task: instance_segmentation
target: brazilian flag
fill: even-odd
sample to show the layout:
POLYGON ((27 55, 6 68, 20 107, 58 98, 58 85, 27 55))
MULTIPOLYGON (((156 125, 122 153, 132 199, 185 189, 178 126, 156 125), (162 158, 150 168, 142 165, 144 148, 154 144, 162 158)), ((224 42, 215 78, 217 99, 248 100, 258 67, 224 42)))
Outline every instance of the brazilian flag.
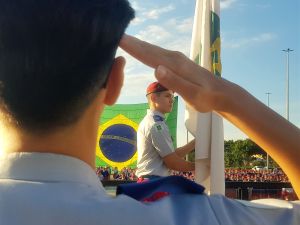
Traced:
MULTIPOLYGON (((145 116, 149 108, 148 103, 144 103, 140 104, 117 104, 113 106, 106 106, 99 121, 98 135, 96 149, 96 166, 107 166, 116 167, 120 170, 125 167, 135 168, 137 159, 137 147, 136 140, 137 134, 136 134, 139 124, 145 116)), ((174 147, 176 148, 177 111, 178 107, 178 97, 176 97, 174 103, 172 111, 166 115, 166 122, 169 128, 173 141, 174 147)))

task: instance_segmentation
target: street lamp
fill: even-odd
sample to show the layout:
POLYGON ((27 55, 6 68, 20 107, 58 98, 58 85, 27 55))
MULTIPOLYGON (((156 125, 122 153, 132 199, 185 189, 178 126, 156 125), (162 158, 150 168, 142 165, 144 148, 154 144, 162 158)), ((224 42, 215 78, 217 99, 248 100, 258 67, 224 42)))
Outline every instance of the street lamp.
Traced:
MULTIPOLYGON (((269 108, 269 97, 271 93, 269 92, 266 93, 267 97, 267 105, 269 108)), ((267 169, 269 169, 269 156, 267 152, 267 169)))
POLYGON ((288 121, 289 119, 289 52, 293 51, 294 50, 288 48, 285 50, 281 50, 287 53, 286 56, 287 60, 286 61, 287 66, 286 67, 286 117, 288 121))

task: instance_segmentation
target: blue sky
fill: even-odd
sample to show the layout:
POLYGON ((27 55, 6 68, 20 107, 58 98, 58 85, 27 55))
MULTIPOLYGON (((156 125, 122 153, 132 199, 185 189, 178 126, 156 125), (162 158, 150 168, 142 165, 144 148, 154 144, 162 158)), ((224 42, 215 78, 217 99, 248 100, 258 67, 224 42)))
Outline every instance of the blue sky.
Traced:
MULTIPOLYGON (((222 76, 227 79, 243 87, 262 102, 267 104, 267 97, 266 92, 270 92, 270 107, 285 118, 285 114, 286 54, 280 50, 290 48, 295 50, 290 53, 290 121, 300 128, 300 0, 221 0, 221 46, 222 76)), ((128 28, 126 32, 142 39, 169 49, 181 51, 188 56, 191 42, 195 0, 129 0, 136 11, 136 18, 128 28)), ((150 82, 154 81, 153 70, 143 65, 122 51, 118 51, 118 55, 124 55, 127 60, 124 85, 118 103, 137 103, 146 102, 145 89, 150 82)), ((184 102, 180 100, 179 105, 178 128, 178 145, 186 143, 186 136, 184 124, 184 102)), ((224 135, 226 140, 245 138, 244 134, 224 120, 224 135)))

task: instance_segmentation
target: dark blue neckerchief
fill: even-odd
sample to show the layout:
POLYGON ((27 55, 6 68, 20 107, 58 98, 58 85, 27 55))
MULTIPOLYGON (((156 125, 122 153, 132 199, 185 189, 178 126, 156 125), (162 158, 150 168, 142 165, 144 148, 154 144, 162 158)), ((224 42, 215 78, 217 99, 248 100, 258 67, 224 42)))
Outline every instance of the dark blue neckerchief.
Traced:
POLYGON ((167 195, 190 194, 203 194, 205 188, 202 186, 192 181, 180 176, 169 176, 167 177, 163 177, 146 181, 147 182, 139 183, 122 184, 117 187, 117 195, 124 194, 133 198, 137 200, 142 201, 145 199, 150 198, 157 193, 168 193, 167 195))

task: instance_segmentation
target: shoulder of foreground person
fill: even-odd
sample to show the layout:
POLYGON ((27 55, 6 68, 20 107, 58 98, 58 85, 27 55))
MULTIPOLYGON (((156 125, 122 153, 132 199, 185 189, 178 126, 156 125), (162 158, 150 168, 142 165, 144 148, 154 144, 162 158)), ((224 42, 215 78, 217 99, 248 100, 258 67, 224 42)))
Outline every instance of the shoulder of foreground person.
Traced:
MULTIPOLYGON (((160 178, 143 183, 138 184, 134 183, 130 184, 125 184, 118 186, 117 190, 118 200, 122 196, 144 202, 139 204, 145 206, 148 210, 153 208, 158 212, 163 212, 157 214, 154 219, 158 218, 166 222, 161 224, 170 224, 170 220, 175 224, 254 224, 284 224, 297 224, 300 220, 300 201, 296 202, 291 202, 273 199, 266 199, 255 202, 244 201, 229 199, 222 195, 215 195, 209 196, 203 193, 204 187, 193 182, 178 176, 168 176, 170 177, 160 178)), ((136 208, 136 204, 132 204, 132 208, 136 208)), ((131 202, 128 198, 127 201, 131 202)))
POLYGON ((249 202, 229 199, 221 195, 208 196, 204 194, 202 195, 184 194, 182 195, 178 195, 166 197, 156 202, 150 203, 142 203, 129 200, 127 196, 121 195, 116 198, 114 203, 121 202, 127 202, 128 208, 124 211, 121 212, 124 217, 129 217, 135 213, 135 219, 146 221, 142 224, 170 224, 183 225, 206 224, 210 225, 215 224, 220 224, 259 225, 263 224, 282 225, 295 225, 299 224, 300 218, 300 201, 288 202, 281 200, 260 200, 260 203, 249 202))

